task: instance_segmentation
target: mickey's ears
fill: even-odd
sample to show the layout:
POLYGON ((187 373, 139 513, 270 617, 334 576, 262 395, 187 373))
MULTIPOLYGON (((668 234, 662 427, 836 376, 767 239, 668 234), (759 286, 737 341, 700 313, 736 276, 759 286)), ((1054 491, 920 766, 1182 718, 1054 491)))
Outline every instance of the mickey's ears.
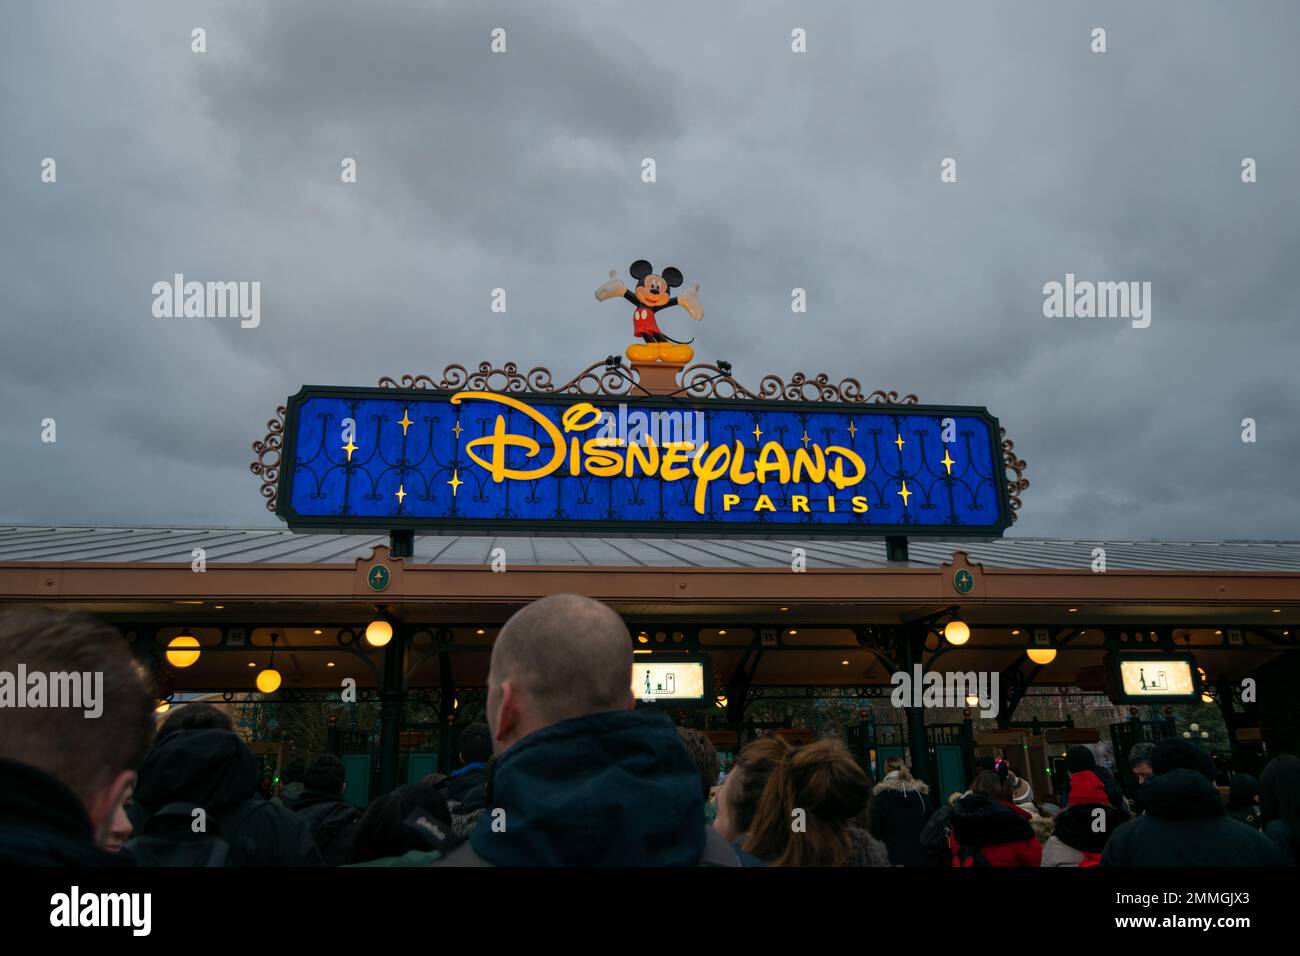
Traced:
POLYGON ((629 268, 629 272, 632 277, 640 281, 653 272, 653 268, 650 262, 643 259, 639 259, 632 263, 629 268))
POLYGON ((670 288, 675 288, 683 284, 683 275, 676 267, 668 267, 663 271, 662 276, 670 288))

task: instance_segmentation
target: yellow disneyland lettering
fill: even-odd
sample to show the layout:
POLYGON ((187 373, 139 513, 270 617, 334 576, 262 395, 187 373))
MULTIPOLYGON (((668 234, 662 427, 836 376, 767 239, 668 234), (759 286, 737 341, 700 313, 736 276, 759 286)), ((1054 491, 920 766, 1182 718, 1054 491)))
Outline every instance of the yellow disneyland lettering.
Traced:
MULTIPOLYGON (((702 428, 685 436, 688 440, 656 441, 654 435, 641 430, 630 440, 610 434, 612 413, 603 413, 589 402, 579 402, 563 410, 558 425, 539 410, 510 395, 480 391, 460 391, 450 398, 452 406, 471 401, 493 402, 520 413, 545 436, 541 441, 529 434, 508 433, 506 414, 498 414, 488 433, 465 442, 464 452, 496 481, 542 479, 566 467, 570 475, 649 477, 669 483, 695 477, 693 508, 697 514, 705 514, 710 484, 725 477, 736 487, 774 482, 780 485, 829 482, 839 491, 856 485, 867 475, 867 464, 856 451, 836 444, 823 448, 804 439, 805 447, 789 452, 778 441, 768 441, 755 448, 753 460, 741 442, 714 445, 703 439, 702 428), (511 449, 522 449, 526 458, 538 460, 536 467, 519 469, 506 466, 511 449), (603 424, 599 434, 582 439, 573 434, 585 432, 603 424)), ((796 494, 789 497, 791 511, 810 513, 809 495, 796 494)), ((777 511, 771 496, 759 493, 751 509, 755 511, 777 511)), ((729 493, 722 495, 722 511, 730 511, 742 502, 739 495, 729 493)), ((865 496, 851 498, 852 511, 860 514, 869 510, 865 496)), ((827 513, 836 512, 834 494, 825 497, 827 513)))

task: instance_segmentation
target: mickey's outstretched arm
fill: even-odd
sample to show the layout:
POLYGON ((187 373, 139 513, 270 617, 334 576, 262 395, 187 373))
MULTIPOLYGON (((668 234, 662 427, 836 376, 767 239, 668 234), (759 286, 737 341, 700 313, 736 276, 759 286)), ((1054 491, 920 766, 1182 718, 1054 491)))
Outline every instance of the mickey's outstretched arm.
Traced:
POLYGON ((603 284, 596 290, 595 295, 598 301, 602 301, 620 296, 627 297, 628 291, 622 280, 618 278, 616 270, 609 270, 609 280, 603 284))

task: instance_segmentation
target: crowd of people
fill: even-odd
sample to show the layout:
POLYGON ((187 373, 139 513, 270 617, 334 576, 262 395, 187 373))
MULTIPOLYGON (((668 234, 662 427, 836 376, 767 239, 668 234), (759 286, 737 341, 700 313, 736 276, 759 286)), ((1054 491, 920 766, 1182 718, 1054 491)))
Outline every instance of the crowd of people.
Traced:
POLYGON ((0 613, 0 672, 102 674, 102 713, 94 719, 75 709, 18 708, 0 718, 0 864, 99 866, 885 866, 1020 867, 1295 865, 1300 856, 1300 758, 1277 755, 1257 779, 1237 774, 1222 794, 1207 752, 1178 738, 1137 746, 1129 757, 1137 789, 1128 795, 1087 746, 1070 747, 1058 793, 1036 800, 1029 782, 1002 758, 981 759, 968 789, 942 800, 898 758, 889 759, 877 784, 844 744, 828 738, 796 747, 773 735, 747 743, 720 780, 718 754, 707 737, 637 703, 631 688, 632 642, 621 617, 600 602, 563 593, 528 604, 506 623, 494 644, 488 678, 487 719, 460 732, 456 770, 395 789, 360 809, 348 801, 344 765, 327 752, 284 767, 279 793, 267 800, 257 759, 220 709, 196 702, 181 706, 156 727, 148 683, 116 629, 83 615, 26 607, 0 613))

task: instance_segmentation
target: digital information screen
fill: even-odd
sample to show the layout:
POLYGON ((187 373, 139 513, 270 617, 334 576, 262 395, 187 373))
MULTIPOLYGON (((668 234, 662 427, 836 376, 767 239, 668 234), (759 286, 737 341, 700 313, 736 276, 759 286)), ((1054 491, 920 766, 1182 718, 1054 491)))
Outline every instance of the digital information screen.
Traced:
POLYGON ((676 706, 700 706, 710 704, 705 694, 709 686, 706 662, 700 660, 646 661, 638 657, 634 662, 632 677, 633 692, 638 699, 647 703, 670 703, 676 706))
POLYGON ((1117 702, 1133 703, 1148 702, 1191 702, 1197 700, 1200 692, 1194 658, 1187 656, 1140 656, 1130 655, 1117 657, 1113 664, 1115 689, 1113 699, 1117 702))

